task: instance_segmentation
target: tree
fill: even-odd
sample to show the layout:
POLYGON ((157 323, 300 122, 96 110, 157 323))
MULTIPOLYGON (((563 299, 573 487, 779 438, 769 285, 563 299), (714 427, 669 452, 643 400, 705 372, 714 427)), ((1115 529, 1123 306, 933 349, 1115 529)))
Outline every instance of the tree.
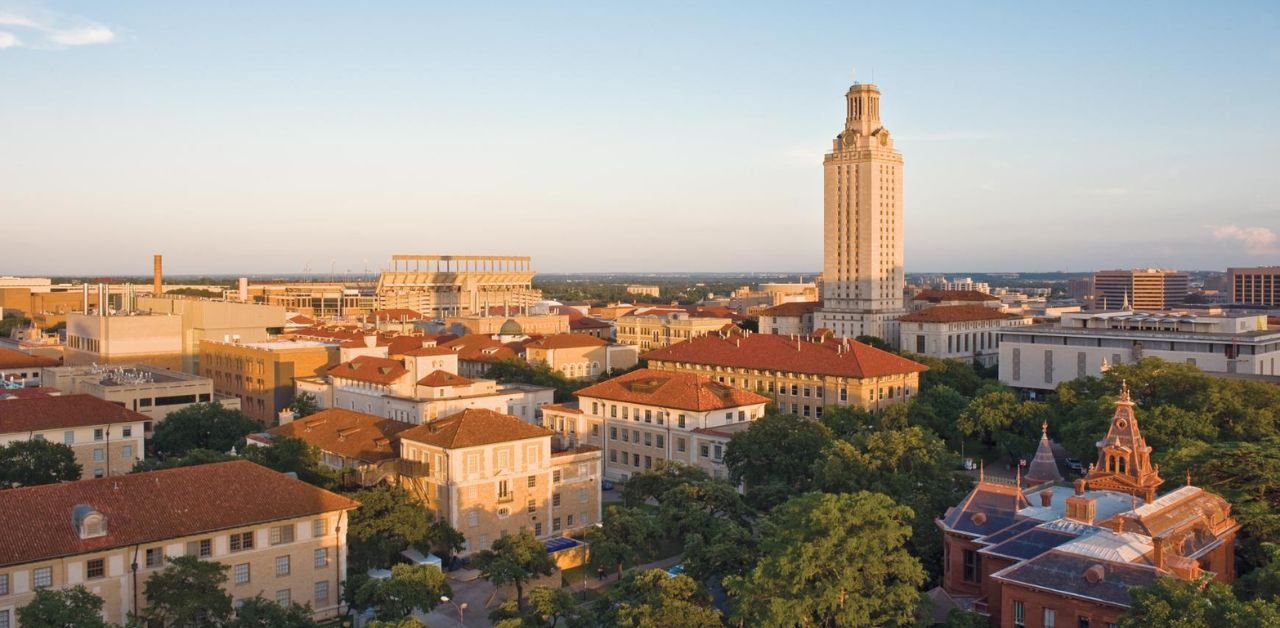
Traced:
POLYGON ((709 479, 708 474, 700 468, 692 465, 659 459, 651 470, 633 475, 624 485, 622 495, 624 503, 628 506, 637 506, 643 504, 650 499, 658 499, 670 489, 683 483, 703 481, 709 479))
POLYGON ((319 450, 300 439, 291 437, 279 436, 272 439, 270 446, 255 446, 245 447, 241 453, 242 457, 261 465, 283 473, 296 473, 298 478, 310 484, 326 488, 335 488, 339 482, 338 474, 333 470, 321 464, 319 450))
POLYGON ((610 505, 605 508, 602 525, 588 531, 588 540, 590 544, 590 560, 592 565, 615 569, 621 578, 626 563, 635 564, 648 548, 652 547, 659 537, 660 532, 653 515, 644 509, 610 505))
POLYGON ((258 423, 238 410, 223 408, 219 402, 207 404, 196 404, 171 413, 156 425, 151 443, 155 451, 162 456, 181 456, 194 449, 208 449, 225 453, 234 447, 243 448, 244 437, 261 429, 258 423))
POLYGON ((32 600, 17 610, 18 625, 28 628, 107 628, 107 624, 102 618, 103 600, 81 585, 64 589, 38 588, 32 600))
POLYGON ((561 619, 575 615, 578 605, 569 592, 561 588, 541 587, 534 587, 529 591, 528 600, 532 613, 540 620, 539 624, 544 626, 546 621, 550 621, 550 628, 556 628, 561 619))
POLYGON ((390 578, 370 578, 363 580, 354 596, 357 607, 377 609, 377 618, 384 621, 398 620, 411 616, 415 608, 427 613, 439 604, 441 596, 452 596, 452 591, 442 571, 435 566, 398 564, 392 567, 390 578))
POLYGON ((597 606, 597 614, 601 619, 603 625, 636 628, 664 628, 670 626, 678 626, 694 628, 723 626, 723 622, 719 614, 711 605, 708 597, 697 582, 687 576, 682 575, 672 576, 659 568, 629 574, 597 606))
POLYGON ((812 486, 812 462, 820 456, 823 450, 833 439, 832 431, 824 425, 792 415, 778 414, 766 416, 752 423, 750 428, 732 436, 723 460, 730 471, 730 480, 735 483, 745 483, 748 491, 748 500, 762 509, 772 506, 778 496, 809 491, 812 486), (749 493, 758 487, 766 487, 754 496, 749 493), (773 488, 766 488, 770 483, 780 485, 773 488))
POLYGON ((1123 628, 1146 628, 1153 626, 1172 628, 1200 628, 1206 626, 1228 626, 1244 628, 1260 628, 1280 625, 1280 609, 1274 602, 1259 600, 1244 602, 1237 599, 1229 587, 1221 583, 1208 581, 1207 577, 1199 581, 1188 581, 1162 575, 1151 586, 1130 588, 1132 602, 1129 612, 1122 616, 1119 625, 1123 628))
POLYGON ((386 568, 392 564, 400 552, 411 546, 423 543, 428 537, 431 526, 431 516, 408 492, 397 487, 379 486, 359 491, 351 496, 362 505, 352 513, 348 527, 348 556, 352 569, 363 572, 371 568, 386 568))
POLYGON ((786 501, 761 521, 759 562, 747 576, 726 578, 726 588, 738 602, 737 619, 747 625, 793 626, 804 625, 881 626, 912 625, 920 595, 918 588, 926 578, 919 561, 905 550, 913 513, 886 496, 865 491, 852 494, 806 494, 786 501))
POLYGON ((320 410, 317 399, 310 393, 303 392, 295 395, 287 406, 294 414, 295 419, 302 418, 314 414, 320 410))
POLYGON ((482 576, 498 587, 508 584, 514 585, 516 589, 517 608, 523 612, 524 606, 524 585, 535 578, 553 573, 556 565, 543 544, 527 530, 523 530, 518 533, 500 538, 493 543, 491 549, 476 552, 471 559, 472 566, 480 571, 482 576))
POLYGON ((215 463, 236 460, 238 456, 233 456, 227 453, 204 449, 193 449, 180 456, 169 457, 162 460, 158 458, 149 458, 136 462, 133 468, 134 473, 215 463))
POLYGON ((429 525, 426 537, 419 545, 440 557, 447 563, 452 561, 453 556, 465 546, 465 535, 451 526, 446 519, 436 519, 429 525))
POLYGON ((519 359, 509 359, 493 364, 486 372, 485 378, 497 380, 502 383, 523 383, 553 388, 555 402, 571 401, 573 392, 587 385, 588 381, 571 380, 544 363, 531 364, 519 359))
POLYGON ((235 619, 228 624, 228 628, 316 628, 319 624, 311 618, 312 611, 309 605, 301 605, 294 603, 284 606, 260 596, 256 596, 244 600, 235 612, 235 619))
POLYGON ((14 441, 7 445, 0 445, 0 488, 9 488, 38 485, 77 480, 81 478, 81 465, 76 461, 74 452, 69 446, 40 439, 14 441))
POLYGON ((213 561, 203 561, 193 556, 184 556, 169 559, 169 565, 164 569, 151 575, 145 583, 145 597, 148 603, 147 614, 150 619, 164 627, 202 628, 220 626, 228 620, 232 613, 232 597, 224 591, 223 587, 227 580, 227 565, 213 561))

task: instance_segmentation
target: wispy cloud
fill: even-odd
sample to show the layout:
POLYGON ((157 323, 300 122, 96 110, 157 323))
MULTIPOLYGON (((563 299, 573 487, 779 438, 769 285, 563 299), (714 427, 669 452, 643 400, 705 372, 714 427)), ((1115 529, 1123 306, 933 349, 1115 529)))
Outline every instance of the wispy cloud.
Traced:
POLYGON ((0 49, 20 47, 51 49, 109 43, 116 40, 116 33, 106 26, 82 17, 43 11, 36 14, 21 14, 10 11, 0 13, 0 25, 25 35, 21 38, 11 32, 0 32, 0 49))
POLYGON ((1272 255, 1280 253, 1280 236, 1270 229, 1265 227, 1243 227, 1234 225, 1212 226, 1214 240, 1237 243, 1246 253, 1254 255, 1272 255))

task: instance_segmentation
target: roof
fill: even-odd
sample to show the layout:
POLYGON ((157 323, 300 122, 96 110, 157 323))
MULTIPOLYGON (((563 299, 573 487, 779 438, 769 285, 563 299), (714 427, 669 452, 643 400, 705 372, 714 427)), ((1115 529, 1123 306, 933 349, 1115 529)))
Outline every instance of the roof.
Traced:
POLYGON ((25 388, 7 389, 0 389, 0 400, 21 399, 42 397, 59 396, 63 393, 56 388, 42 387, 23 387, 25 388))
POLYGON ((845 377, 864 378, 927 371, 927 366, 856 341, 839 342, 834 340, 816 341, 779 335, 753 333, 746 335, 729 335, 709 334, 646 353, 642 357, 648 360, 689 363, 845 377))
POLYGON ((514 349, 488 336, 482 335, 468 335, 448 342, 443 346, 457 353, 460 360, 488 362, 497 362, 516 358, 518 354, 514 349))
POLYGON ((372 311, 369 316, 376 321, 398 321, 402 320, 411 321, 423 320, 427 318, 413 310, 405 308, 393 308, 372 311))
POLYGON ((613 327, 608 322, 588 316, 579 316, 577 317, 570 317, 569 324, 569 329, 574 330, 607 329, 613 327))
POLYGON ((552 334, 541 338, 527 344, 526 348, 545 349, 577 348, 598 347, 608 345, 608 341, 592 336, 581 334, 552 334))
POLYGON ((647 404, 661 407, 695 411, 707 411, 769 403, 770 399, 759 394, 720 383, 705 376, 679 372, 648 369, 639 369, 580 390, 575 393, 578 397, 589 397, 624 402, 647 404))
POLYGON ((499 331, 499 335, 510 336, 516 336, 523 335, 523 330, 521 325, 514 319, 509 318, 501 324, 499 331))
POLYGON ((31 368, 50 367, 60 365, 60 361, 56 359, 28 354, 18 351, 5 348, 0 348, 0 369, 31 368))
POLYGON ((968 301, 972 302, 999 301, 999 298, 993 295, 974 290, 947 290, 925 289, 915 295, 912 300, 919 301, 941 302, 952 301, 968 301))
POLYGON ((940 521, 943 526, 950 530, 974 536, 983 536, 997 532, 1015 523, 1018 511, 1029 505, 1021 490, 1015 485, 980 481, 960 505, 948 509, 940 521))
POLYGON ((247 461, 232 461, 120 476, 0 491, 0 528, 5 530, 5 542, 0 544, 0 566, 15 565, 133 545, 155 543, 222 530, 357 508, 359 503, 247 461), (73 526, 73 511, 78 506, 87 506, 106 516, 107 535, 82 540, 73 526))
POLYGON ((452 355, 456 352, 450 348, 439 346, 433 346, 431 347, 422 347, 404 352, 403 355, 410 357, 419 357, 445 355, 452 355))
POLYGON ((409 372, 399 360, 369 356, 359 356, 349 361, 337 364, 328 370, 330 377, 342 378, 379 384, 391 384, 409 372))
POLYGON ((759 312, 759 316, 790 317, 797 317, 813 313, 821 306, 821 302, 789 302, 773 306, 765 309, 759 312))
POLYGON ((48 396, 10 399, 0 402, 0 434, 81 427, 121 423, 150 421, 148 417, 121 406, 87 394, 48 396))
POLYGON ((903 322, 916 322, 939 323, 977 321, 1014 319, 1018 316, 1002 312, 995 308, 982 305, 964 304, 960 305, 936 306, 927 308, 904 315, 899 319, 903 322))
POLYGON ((268 430, 271 435, 297 438, 324 451, 334 453, 350 459, 372 462, 398 457, 393 440, 396 434, 411 428, 411 424, 344 409, 330 408, 268 430))
POLYGON ((558 412, 572 414, 583 414, 583 412, 580 408, 576 406, 576 402, 572 403, 562 404, 548 404, 541 406, 541 411, 545 414, 548 412, 558 412))
POLYGON ((1056 550, 1051 550, 1039 556, 1014 565, 993 574, 993 578, 1002 582, 1019 584, 1030 587, 1062 593, 1075 597, 1093 600, 1120 607, 1128 607, 1131 602, 1129 589, 1152 584, 1160 573, 1152 566, 1109 562, 1056 550), (1091 570, 1100 577, 1086 577, 1086 572, 1091 570))
POLYGON ((419 380, 416 385, 430 387, 449 387, 468 386, 474 384, 474 380, 452 373, 442 370, 436 370, 419 380))
POLYGON ((552 432, 541 427, 522 421, 516 417, 484 409, 469 408, 423 425, 418 425, 400 433, 399 438, 447 449, 456 449, 551 436, 552 432))
POLYGON ((315 319, 302 314, 298 314, 288 318, 286 322, 299 325, 313 325, 317 322, 315 319))

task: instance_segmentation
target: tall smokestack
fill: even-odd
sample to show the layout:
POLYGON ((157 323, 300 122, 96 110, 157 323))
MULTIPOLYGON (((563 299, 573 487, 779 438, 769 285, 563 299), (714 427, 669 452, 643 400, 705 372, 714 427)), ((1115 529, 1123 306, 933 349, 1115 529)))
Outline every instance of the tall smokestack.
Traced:
POLYGON ((238 279, 238 297, 241 302, 248 302, 248 280, 245 276, 238 279))
POLYGON ((90 309, 89 305, 90 301, 90 297, 89 293, 90 289, 88 282, 87 283, 82 284, 82 308, 81 312, 88 316, 90 309))
POLYGON ((163 293, 162 282, 163 278, 162 263, 162 255, 153 255, 153 296, 161 296, 163 293))

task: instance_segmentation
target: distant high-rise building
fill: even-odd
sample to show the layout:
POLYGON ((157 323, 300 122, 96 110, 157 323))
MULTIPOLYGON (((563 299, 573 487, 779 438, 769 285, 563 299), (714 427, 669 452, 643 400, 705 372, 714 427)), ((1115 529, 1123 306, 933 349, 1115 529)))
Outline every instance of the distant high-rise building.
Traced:
POLYGON ((1160 311, 1184 305, 1189 289, 1188 273, 1163 269, 1136 269, 1099 271, 1094 274, 1094 298, 1093 309, 1110 311, 1127 310, 1160 311))
POLYGON ((1280 306, 1280 265, 1270 267, 1236 268, 1228 269, 1230 277, 1231 300, 1233 303, 1273 307, 1280 306))
POLYGON ((833 150, 824 158, 824 226, 823 307, 815 315, 815 326, 845 337, 873 335, 895 344, 899 338, 897 319, 903 314, 904 276, 902 178, 902 156, 894 148, 892 139, 880 120, 880 92, 875 85, 855 83, 846 94, 846 125, 833 142, 833 150))

